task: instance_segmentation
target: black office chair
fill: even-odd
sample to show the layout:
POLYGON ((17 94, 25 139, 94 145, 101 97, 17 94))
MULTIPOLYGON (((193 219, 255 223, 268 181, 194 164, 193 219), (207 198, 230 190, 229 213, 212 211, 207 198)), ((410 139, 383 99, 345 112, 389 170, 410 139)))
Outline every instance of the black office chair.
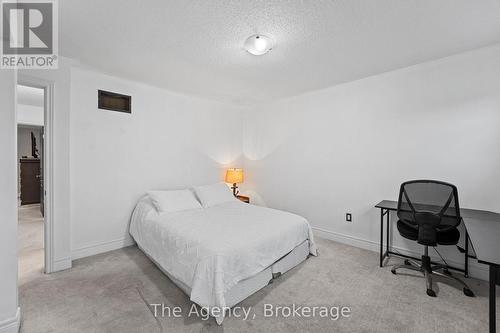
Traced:
POLYGON ((473 292, 463 281, 452 275, 444 265, 432 265, 428 252, 428 246, 445 245, 456 245, 460 237, 457 227, 461 222, 457 188, 453 185, 444 182, 431 180, 414 180, 403 183, 400 188, 397 214, 399 218, 397 225, 399 233, 405 238, 416 241, 424 246, 424 253, 419 264, 412 260, 405 260, 405 265, 395 265, 391 270, 394 275, 398 269, 403 268, 421 272, 425 276, 428 296, 436 297, 436 293, 432 290, 432 275, 454 280, 462 285, 464 294, 473 298, 473 292), (444 273, 436 272, 441 269, 444 273))

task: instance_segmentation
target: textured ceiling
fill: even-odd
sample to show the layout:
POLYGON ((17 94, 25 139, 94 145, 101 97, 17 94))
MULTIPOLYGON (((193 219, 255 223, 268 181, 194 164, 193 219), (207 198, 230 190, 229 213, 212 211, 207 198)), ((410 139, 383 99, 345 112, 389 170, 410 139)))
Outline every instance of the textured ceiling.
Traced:
POLYGON ((77 59, 102 71, 164 87, 174 91, 230 101, 246 103, 271 100, 322 88, 500 42, 500 0, 301 0, 290 1, 254 0, 231 1, 227 0, 172 1, 158 0, 141 1, 137 0, 64 0, 59 2, 60 17, 60 51, 62 55, 77 59), (276 41, 274 49, 264 56, 252 56, 242 49, 245 38, 256 33, 266 34, 276 41))

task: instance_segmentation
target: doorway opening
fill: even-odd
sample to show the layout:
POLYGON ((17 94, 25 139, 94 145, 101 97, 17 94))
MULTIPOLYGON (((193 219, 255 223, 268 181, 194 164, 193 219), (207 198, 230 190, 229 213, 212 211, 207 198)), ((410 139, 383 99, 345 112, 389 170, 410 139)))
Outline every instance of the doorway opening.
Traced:
POLYGON ((46 97, 44 88, 17 84, 17 155, 18 177, 18 274, 19 284, 23 284, 44 273, 45 269, 45 223, 44 219, 45 211, 44 171, 45 159, 44 139, 45 125, 45 113, 46 97))

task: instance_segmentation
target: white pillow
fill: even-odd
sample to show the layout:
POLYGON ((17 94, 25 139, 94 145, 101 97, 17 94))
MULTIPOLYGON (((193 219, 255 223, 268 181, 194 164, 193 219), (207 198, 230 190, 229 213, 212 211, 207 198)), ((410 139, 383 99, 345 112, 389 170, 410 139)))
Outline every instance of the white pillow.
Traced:
POLYGON ((194 187, 193 189, 202 205, 205 208, 211 207, 217 205, 228 202, 237 201, 229 188, 225 183, 221 182, 216 184, 201 186, 194 187))
POLYGON ((193 209, 198 209, 202 208, 200 204, 195 197, 191 190, 187 189, 182 190, 154 191, 148 191, 147 193, 158 212, 164 213, 167 212, 174 212, 193 209))

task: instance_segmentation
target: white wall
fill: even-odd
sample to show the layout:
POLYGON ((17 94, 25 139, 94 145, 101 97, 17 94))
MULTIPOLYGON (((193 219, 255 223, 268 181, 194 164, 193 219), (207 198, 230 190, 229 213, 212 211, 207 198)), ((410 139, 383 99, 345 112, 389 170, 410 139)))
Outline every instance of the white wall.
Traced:
POLYGON ((0 162, 0 220, 2 229, 0 235, 0 332, 16 332, 19 324, 19 316, 17 294, 17 185, 16 177, 17 175, 16 154, 16 123, 15 100, 15 84, 16 80, 14 71, 2 69, 0 73, 0 148, 2 155, 0 162))
POLYGON ((211 101, 176 94, 154 87, 97 73, 83 68, 73 68, 71 78, 71 215, 72 226, 71 239, 73 259, 129 244, 128 225, 131 213, 137 200, 149 189, 163 189, 180 188, 221 181, 225 166, 238 166, 238 159, 241 154, 241 130, 240 114, 237 108, 211 101), (132 96, 132 114, 97 109, 97 94, 98 88, 132 96))
POLYGON ((37 126, 44 126, 44 111, 43 107, 31 105, 22 104, 18 103, 17 108, 17 120, 18 124, 30 125, 37 126))
POLYGON ((32 154, 31 133, 35 134, 36 142, 39 154, 41 150, 40 144, 41 144, 40 138, 41 134, 41 129, 38 127, 30 127, 18 126, 17 135, 17 156, 19 160, 22 156, 26 156, 29 158, 33 158, 32 154))
MULTIPOLYGON (((384 74, 258 107, 247 113, 243 147, 247 177, 244 189, 268 205, 298 213, 308 218, 320 235, 373 249, 379 238, 379 211, 372 207, 381 199, 396 199, 400 183, 406 180, 422 178, 447 180, 458 186, 462 207, 500 211, 500 156, 499 152, 500 132, 500 45, 384 74), (353 223, 345 222, 345 212, 353 213, 353 223)), ((395 245, 421 252, 418 246, 395 235, 395 245)), ((461 264, 462 258, 454 248, 441 248, 448 258, 461 264)))

